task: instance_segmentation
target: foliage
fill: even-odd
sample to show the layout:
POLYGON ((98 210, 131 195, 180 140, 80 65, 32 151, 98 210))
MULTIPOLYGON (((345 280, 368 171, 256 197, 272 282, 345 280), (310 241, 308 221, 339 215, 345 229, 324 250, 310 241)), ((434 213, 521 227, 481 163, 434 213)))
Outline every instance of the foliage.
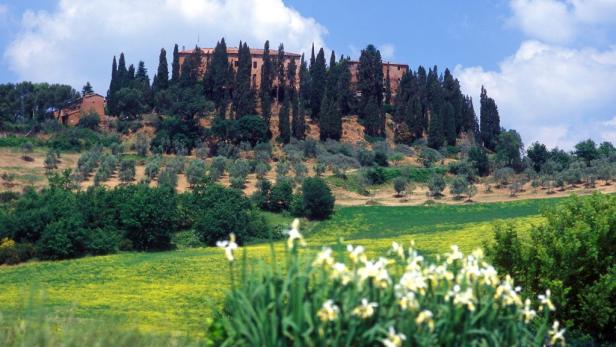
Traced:
POLYGON ((197 159, 195 160, 191 160, 188 165, 186 169, 186 176, 187 180, 191 187, 202 181, 205 177, 206 169, 204 160, 197 159))
POLYGON ((402 177, 398 177, 393 180, 393 186, 397 196, 401 196, 406 193, 408 182, 406 178, 402 177))
MULTIPOLYGON (((246 263, 236 283, 233 250, 227 250, 227 257, 230 261, 230 274, 231 290, 227 297, 219 325, 225 330, 220 342, 224 345, 252 345, 256 346, 299 345, 304 344, 370 346, 381 344, 388 346, 415 345, 419 346, 488 344, 505 345, 540 345, 547 339, 553 345, 564 345, 564 338, 557 322, 548 333, 550 315, 544 304, 537 306, 519 296, 510 277, 501 280, 493 267, 482 261, 482 252, 478 250, 465 258, 456 245, 437 263, 426 262, 412 246, 407 248, 395 242, 388 254, 377 259, 368 259, 363 247, 348 245, 345 251, 341 244, 336 251, 326 247, 314 257, 305 255, 298 249, 305 244, 297 219, 289 233, 285 270, 279 271, 276 264, 270 265, 261 264, 257 271, 248 271, 246 263), (247 331, 261 332, 253 334, 247 331)), ((276 257, 272 249, 272 259, 276 257)))
POLYGON ((614 220, 616 205, 616 197, 609 195, 597 194, 585 199, 574 196, 555 207, 544 212, 546 222, 531 228, 530 239, 522 238, 517 230, 503 225, 494 230, 495 242, 486 246, 487 253, 493 260, 496 267, 505 272, 517 277, 527 293, 538 294, 550 289, 558 304, 557 318, 565 323, 568 327, 590 335, 597 341, 614 342, 616 338, 614 334, 616 302, 615 270, 616 266, 616 224, 614 220))
POLYGON ((334 208, 335 198, 330 189, 323 179, 316 177, 310 177, 305 179, 302 185, 303 213, 308 219, 320 220, 327 219, 333 212, 334 208))
POLYGON ((438 174, 433 174, 427 183, 428 188, 431 196, 433 196, 437 197, 442 195, 442 191, 446 188, 446 183, 443 176, 438 174))

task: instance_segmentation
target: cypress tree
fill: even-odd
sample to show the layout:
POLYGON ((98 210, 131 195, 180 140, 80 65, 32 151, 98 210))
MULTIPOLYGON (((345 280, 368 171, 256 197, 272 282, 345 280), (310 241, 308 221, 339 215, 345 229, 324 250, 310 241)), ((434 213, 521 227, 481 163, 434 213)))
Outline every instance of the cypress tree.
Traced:
POLYGON ((285 58, 284 45, 281 43, 278 48, 276 60, 276 77, 277 81, 276 96, 277 102, 280 103, 284 100, 285 97, 286 83, 285 58))
POLYGON ((385 100, 385 104, 391 104, 392 93, 391 88, 391 84, 389 70, 389 66, 388 66, 386 71, 384 88, 385 100))
POLYGON ((172 83, 178 83, 180 79, 180 72, 179 53, 178 44, 175 44, 174 46, 172 64, 172 74, 171 79, 172 83))
POLYGON ((232 68, 228 62, 227 46, 223 37, 220 42, 218 42, 213 52, 203 81, 205 94, 208 99, 213 101, 218 111, 224 114, 228 100, 227 101, 228 96, 226 90, 228 89, 232 75, 232 68))
POLYGON ((444 142, 444 137, 443 120, 441 114, 438 112, 432 112, 431 115, 429 124, 428 135, 428 146, 435 149, 438 149, 442 147, 444 142))
POLYGON ((124 88, 125 87, 129 87, 132 83, 133 80, 134 82, 136 72, 135 68, 133 64, 130 64, 127 74, 127 79, 125 82, 124 88))
POLYGON ((291 134, 289 115, 290 103, 289 98, 285 98, 282 103, 281 109, 279 113, 279 142, 286 144, 290 142, 291 134))
POLYGON ((310 62, 310 66, 311 70, 316 61, 315 57, 314 44, 313 42, 312 44, 311 53, 310 62))
POLYGON ((89 81, 86 83, 87 84, 83 86, 81 94, 83 96, 87 94, 93 93, 93 89, 92 86, 89 81))
POLYGON ((456 131, 455 112, 453 105, 449 101, 444 104, 441 114, 442 113, 445 137, 448 145, 455 146, 457 135, 456 131))
POLYGON ((126 65, 124 53, 121 53, 120 56, 118 63, 117 76, 117 90, 119 90, 127 86, 129 79, 129 74, 126 65))
POLYGON ((116 99, 114 94, 118 89, 118 81, 117 72, 118 74, 117 68, 118 70, 116 58, 114 55, 112 66, 111 79, 107 95, 107 104, 109 113, 113 115, 117 115, 116 99))
POLYGON ((322 109, 321 104, 326 86, 327 72, 323 47, 321 48, 318 53, 313 64, 310 66, 311 88, 311 95, 310 100, 311 112, 311 116, 314 120, 318 120, 320 111, 322 109))
POLYGON ((353 100, 353 93, 351 87, 351 74, 348 62, 348 58, 343 58, 338 64, 337 94, 338 106, 341 115, 347 115, 351 113, 351 109, 353 100))
POLYGON ((358 68, 358 88, 361 94, 360 103, 360 116, 365 117, 369 114, 366 109, 369 100, 372 99, 378 107, 382 107, 383 93, 383 76, 382 61, 380 53, 373 45, 368 45, 361 53, 358 68))
POLYGON ((368 100, 364 109, 364 119, 365 131, 367 135, 374 137, 383 137, 385 134, 385 121, 381 106, 379 104, 376 99, 376 96, 372 95, 368 100))
POLYGON ((152 105, 152 94, 151 90, 150 81, 147 70, 143 61, 139 61, 137 72, 135 74, 134 82, 134 87, 140 90, 143 96, 144 100, 143 100, 146 105, 152 105))
POLYGON ((273 77, 272 75, 273 69, 270 52, 269 45, 269 41, 266 41, 264 45, 264 50, 263 61, 261 69, 261 81, 259 95, 260 93, 261 109, 261 113, 269 129, 269 125, 271 116, 271 93, 273 81, 273 77))
POLYGON ((159 63, 155 79, 153 85, 153 89, 157 91, 163 90, 168 88, 169 82, 168 66, 166 54, 166 51, 163 47, 160 52, 159 59, 159 63))
POLYGON ((492 98, 488 97, 486 89, 482 86, 481 90, 480 109, 480 130, 481 140, 485 148, 493 151, 496 149, 496 145, 500 131, 500 120, 497 107, 495 102, 492 98))
POLYGON ((242 116, 255 113, 255 106, 254 91, 251 85, 252 59, 249 47, 245 42, 242 46, 240 41, 237 73, 235 76, 235 82, 233 90, 233 106, 236 119, 238 119, 242 116))
POLYGON ((327 90, 321 103, 320 118, 320 138, 322 142, 328 139, 339 140, 341 136, 341 118, 338 109, 335 97, 327 90))
POLYGON ((299 79, 299 86, 300 90, 297 94, 296 100, 297 106, 294 107, 293 112, 292 132, 294 137, 301 140, 305 138, 305 109, 306 101, 309 97, 309 75, 307 65, 304 59, 304 55, 302 54, 300 62, 299 79))

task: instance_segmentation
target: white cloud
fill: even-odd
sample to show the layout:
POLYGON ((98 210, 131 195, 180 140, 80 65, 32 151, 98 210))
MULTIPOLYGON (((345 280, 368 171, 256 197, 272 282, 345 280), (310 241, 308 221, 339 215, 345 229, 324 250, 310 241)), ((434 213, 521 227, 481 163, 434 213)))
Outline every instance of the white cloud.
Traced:
POLYGON ((79 87, 89 80, 99 92, 105 92, 108 86, 112 57, 124 51, 128 62, 135 64, 144 59, 152 77, 158 64, 158 53, 161 47, 166 47, 170 62, 172 45, 177 42, 180 46, 193 47, 199 37, 201 47, 213 46, 224 35, 228 46, 236 46, 240 40, 247 41, 251 47, 260 48, 267 39, 273 48, 283 41, 286 51, 308 51, 312 43, 317 47, 324 45, 325 28, 314 19, 305 17, 279 0, 136 0, 132 1, 112 0, 60 0, 54 12, 40 12, 27 11, 23 16, 19 33, 6 49, 4 56, 10 68, 20 79, 36 81, 63 82, 79 87))
POLYGON ((589 48, 585 49, 572 49, 543 43, 536 41, 527 41, 522 43, 517 52, 500 63, 498 71, 487 71, 480 67, 456 67, 455 71, 465 92, 472 93, 477 107, 479 99, 478 95, 482 84, 486 87, 489 95, 494 98, 498 105, 502 124, 507 127, 518 129, 527 144, 537 140, 552 146, 559 146, 569 148, 576 142, 587 137, 604 140, 611 136, 608 131, 616 131, 616 119, 613 126, 609 128, 606 123, 616 112, 614 101, 616 94, 616 46, 604 51, 589 48))
POLYGON ((379 46, 379 50, 381 54, 383 60, 389 60, 394 58, 395 52, 395 46, 389 43, 385 43, 379 46))
POLYGON ((612 0, 511 0, 510 5, 513 15, 508 22, 518 28, 529 37, 552 43, 567 43, 581 37, 588 38, 588 36, 600 36, 602 26, 616 24, 616 1, 612 0))

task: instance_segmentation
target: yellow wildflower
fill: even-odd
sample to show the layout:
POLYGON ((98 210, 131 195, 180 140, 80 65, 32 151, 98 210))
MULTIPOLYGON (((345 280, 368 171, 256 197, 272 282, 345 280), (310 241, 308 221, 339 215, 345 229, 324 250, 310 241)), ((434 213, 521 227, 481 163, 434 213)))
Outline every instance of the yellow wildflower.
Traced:
POLYGON ((433 315, 431 311, 428 310, 424 310, 420 312, 416 318, 416 324, 418 325, 427 324, 430 330, 434 330, 434 326, 433 315))
POLYGON ((561 343, 564 347, 565 343, 565 339, 564 337, 565 329, 560 329, 559 331, 559 323, 558 321, 554 321, 554 322, 551 329, 548 333, 550 337, 550 344, 555 346, 557 342, 561 342, 561 343))
POLYGON ((551 293, 550 289, 547 289, 545 293, 546 294, 542 294, 538 295, 538 299, 539 299, 542 306, 539 308, 540 312, 543 308, 545 305, 550 311, 554 311, 555 310, 555 306, 553 304, 551 300, 551 293))
POLYGON ((363 319, 366 319, 372 317, 375 311, 374 309, 378 306, 378 304, 373 302, 371 303, 370 304, 366 298, 362 299, 361 305, 360 305, 353 309, 352 314, 359 317, 363 319))
POLYGON ((395 329, 391 326, 389 329, 387 338, 382 340, 382 343, 387 347, 398 347, 402 346, 403 341, 406 340, 406 336, 404 334, 400 333, 396 333, 395 329))
POLYGON ((334 321, 337 317, 339 312, 339 308, 336 306, 332 300, 328 300, 323 303, 323 304, 321 308, 317 313, 318 318, 323 322, 325 322, 334 321))

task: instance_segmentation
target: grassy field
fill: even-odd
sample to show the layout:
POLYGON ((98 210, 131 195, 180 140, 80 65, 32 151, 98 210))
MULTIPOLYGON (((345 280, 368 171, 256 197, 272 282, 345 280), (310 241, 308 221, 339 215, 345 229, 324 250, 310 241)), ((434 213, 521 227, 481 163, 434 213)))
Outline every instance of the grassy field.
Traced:
MULTIPOLYGON (((0 309, 3 317, 20 316, 33 301, 35 307, 41 307, 59 315, 68 315, 89 320, 110 319, 123 321, 125 326, 155 333, 202 335, 213 310, 220 305, 229 284, 229 266, 220 250, 215 248, 199 248, 156 253, 128 253, 55 262, 35 262, 9 267, 0 267, 0 309)), ((402 241, 415 240, 419 248, 427 253, 446 251, 451 244, 458 244, 466 252, 478 247, 491 236, 492 223, 501 220, 526 228, 535 223, 541 223, 540 210, 546 206, 553 205, 557 199, 490 204, 418 206, 414 207, 354 207, 338 208, 334 217, 326 222, 306 224, 304 230, 311 250, 335 243, 341 237, 350 242, 364 245, 370 253, 388 248, 393 240, 402 241)), ((270 255, 269 244, 258 244, 246 247, 249 259, 268 260, 270 255)), ((288 223, 291 219, 277 215, 267 215, 268 220, 276 224, 288 223)), ((279 242, 277 248, 284 247, 279 242)))

